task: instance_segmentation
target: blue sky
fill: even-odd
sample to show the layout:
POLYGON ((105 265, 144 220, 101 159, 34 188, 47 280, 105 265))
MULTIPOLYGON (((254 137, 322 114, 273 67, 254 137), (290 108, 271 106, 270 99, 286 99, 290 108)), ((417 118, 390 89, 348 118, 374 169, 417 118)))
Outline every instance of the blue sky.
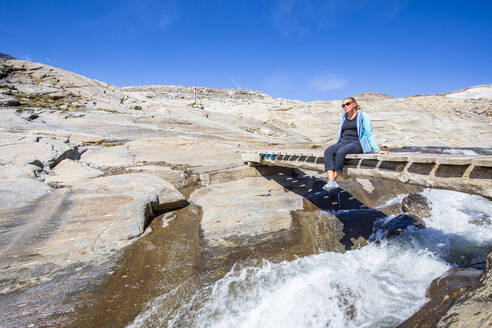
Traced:
POLYGON ((256 89, 278 97, 308 101, 313 100, 338 99, 368 91, 385 93, 398 97, 451 91, 474 85, 492 83, 492 1, 414 0, 287 0, 283 1, 241 0, 177 1, 159 0, 30 0, 0 0, 0 51, 19 58, 48 64, 119 86, 157 84, 256 89))

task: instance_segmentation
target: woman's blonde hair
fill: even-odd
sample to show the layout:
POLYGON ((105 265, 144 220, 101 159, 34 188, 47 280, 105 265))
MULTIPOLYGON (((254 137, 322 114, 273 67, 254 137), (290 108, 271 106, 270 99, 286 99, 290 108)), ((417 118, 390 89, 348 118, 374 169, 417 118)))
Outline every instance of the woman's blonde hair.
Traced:
POLYGON ((347 97, 343 100, 351 99, 350 100, 356 104, 356 109, 359 110, 361 109, 361 106, 359 105, 354 97, 347 97))

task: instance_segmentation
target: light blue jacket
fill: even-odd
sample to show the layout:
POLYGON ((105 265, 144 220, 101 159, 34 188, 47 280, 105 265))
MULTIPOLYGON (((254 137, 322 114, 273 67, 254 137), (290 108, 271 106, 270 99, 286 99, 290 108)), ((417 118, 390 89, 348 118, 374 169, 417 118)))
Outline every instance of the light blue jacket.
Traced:
MULTIPOLYGON (((365 114, 362 110, 358 110, 357 125, 358 137, 362 148, 364 153, 376 152, 375 153, 380 151, 378 144, 373 134, 371 123, 369 116, 365 114)), ((342 132, 342 127, 348 114, 344 114, 341 120, 339 131, 338 141, 340 141, 342 132)))

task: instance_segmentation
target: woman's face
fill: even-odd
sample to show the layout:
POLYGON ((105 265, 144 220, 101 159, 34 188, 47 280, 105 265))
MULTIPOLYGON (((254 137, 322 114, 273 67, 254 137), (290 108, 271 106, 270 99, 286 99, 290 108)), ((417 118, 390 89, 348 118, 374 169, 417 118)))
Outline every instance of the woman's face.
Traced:
POLYGON ((350 99, 344 99, 342 103, 342 108, 344 109, 345 113, 349 113, 356 109, 356 103, 350 99))

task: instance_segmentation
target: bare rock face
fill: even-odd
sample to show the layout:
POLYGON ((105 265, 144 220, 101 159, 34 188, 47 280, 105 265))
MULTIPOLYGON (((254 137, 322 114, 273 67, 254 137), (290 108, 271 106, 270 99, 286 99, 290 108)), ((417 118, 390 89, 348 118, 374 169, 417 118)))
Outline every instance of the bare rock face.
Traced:
MULTIPOLYGON (((210 248, 263 247, 304 243, 309 250, 301 250, 296 254, 313 254, 313 248, 343 251, 342 237, 355 247, 363 245, 365 240, 356 233, 349 236, 345 230, 352 221, 348 217, 344 222, 314 209, 308 214, 303 212, 307 203, 299 189, 313 189, 315 185, 300 187, 300 180, 293 186, 269 180, 245 170, 240 155, 241 151, 251 149, 288 148, 307 149, 313 146, 321 148, 335 140, 341 115, 340 101, 319 101, 306 103, 294 100, 278 99, 257 91, 197 88, 197 100, 205 109, 187 106, 193 101, 193 88, 181 86, 149 86, 120 88, 47 65, 3 57, 0 61, 0 228, 0 293, 7 294, 48 280, 59 271, 81 262, 98 264, 100 259, 109 258, 139 237, 155 214, 186 205, 187 199, 177 188, 187 195, 195 189, 190 200, 202 208, 202 242, 210 248), (310 242, 316 230, 331 237, 310 242)), ((491 119, 482 109, 492 107, 492 98, 487 96, 492 86, 480 86, 480 90, 464 91, 453 95, 433 95, 399 98, 376 94, 360 95, 361 105, 370 116, 378 143, 388 146, 407 146, 490 147, 489 139, 491 119)), ((368 206, 390 192, 375 181, 363 181, 365 195, 368 206)), ((334 203, 335 199, 322 198, 325 202, 334 203)))
POLYGON ((3 165, 17 163, 40 163, 39 165, 49 167, 53 167, 64 158, 68 158, 76 156, 74 147, 66 143, 64 139, 54 138, 37 137, 26 135, 21 137, 10 134, 5 134, 5 138, 3 140, 6 142, 0 154, 0 161, 3 165))
POLYGON ((261 177, 251 177, 235 181, 216 184, 212 186, 198 190, 193 193, 190 200, 200 206, 203 211, 203 217, 201 223, 204 241, 211 247, 222 246, 246 245, 251 242, 256 243, 261 242, 261 237, 287 230, 292 227, 292 219, 290 211, 303 209, 303 202, 301 197, 293 193, 286 193, 283 187, 273 181, 269 181, 261 177))
POLYGON ((88 147, 87 151, 81 156, 81 162, 93 165, 94 166, 103 168, 104 167, 122 167, 134 164, 135 162, 135 158, 126 145, 120 146, 96 147, 88 147))
MULTIPOLYGON (((75 185, 70 188, 52 189, 44 183, 26 178, 0 181, 0 190, 3 215, 1 223, 5 231, 0 256, 2 263, 7 264, 8 269, 0 271, 1 293, 7 293, 24 286, 37 283, 41 280, 47 280, 59 269, 76 262, 86 262, 107 256, 130 244, 132 239, 142 234, 154 211, 158 211, 181 207, 186 204, 184 196, 166 181, 145 173, 130 174, 82 179, 86 174, 82 175, 75 185), (39 276, 39 264, 32 263, 30 258, 35 253, 43 262, 51 264, 51 269, 39 276), (27 196, 23 191, 27 189, 31 191, 27 196), (14 274, 23 271, 22 275, 14 274)), ((79 173, 81 168, 72 164, 62 164, 62 171, 79 173)))
POLYGON ((420 194, 414 193, 405 197, 402 201, 401 208, 403 212, 421 218, 429 218, 431 214, 431 208, 428 199, 424 196, 420 194))
POLYGON ((358 101, 375 101, 394 98, 394 97, 389 95, 383 94, 376 92, 365 92, 367 93, 363 93, 357 94, 354 98, 358 101))
POLYGON ((48 177, 44 180, 47 184, 59 186, 65 186, 74 185, 82 181, 87 179, 92 178, 103 175, 104 172, 86 165, 83 165, 82 163, 68 159, 64 159, 50 172, 48 177))
POLYGON ((97 110, 113 112, 129 110, 123 103, 130 98, 127 95, 121 92, 116 88, 108 84, 97 81, 66 71, 46 65, 19 60, 11 59, 0 61, 0 77, 4 83, 0 89, 8 89, 10 94, 20 102, 19 106, 63 109, 62 107, 73 110, 83 108, 89 108, 97 110))

